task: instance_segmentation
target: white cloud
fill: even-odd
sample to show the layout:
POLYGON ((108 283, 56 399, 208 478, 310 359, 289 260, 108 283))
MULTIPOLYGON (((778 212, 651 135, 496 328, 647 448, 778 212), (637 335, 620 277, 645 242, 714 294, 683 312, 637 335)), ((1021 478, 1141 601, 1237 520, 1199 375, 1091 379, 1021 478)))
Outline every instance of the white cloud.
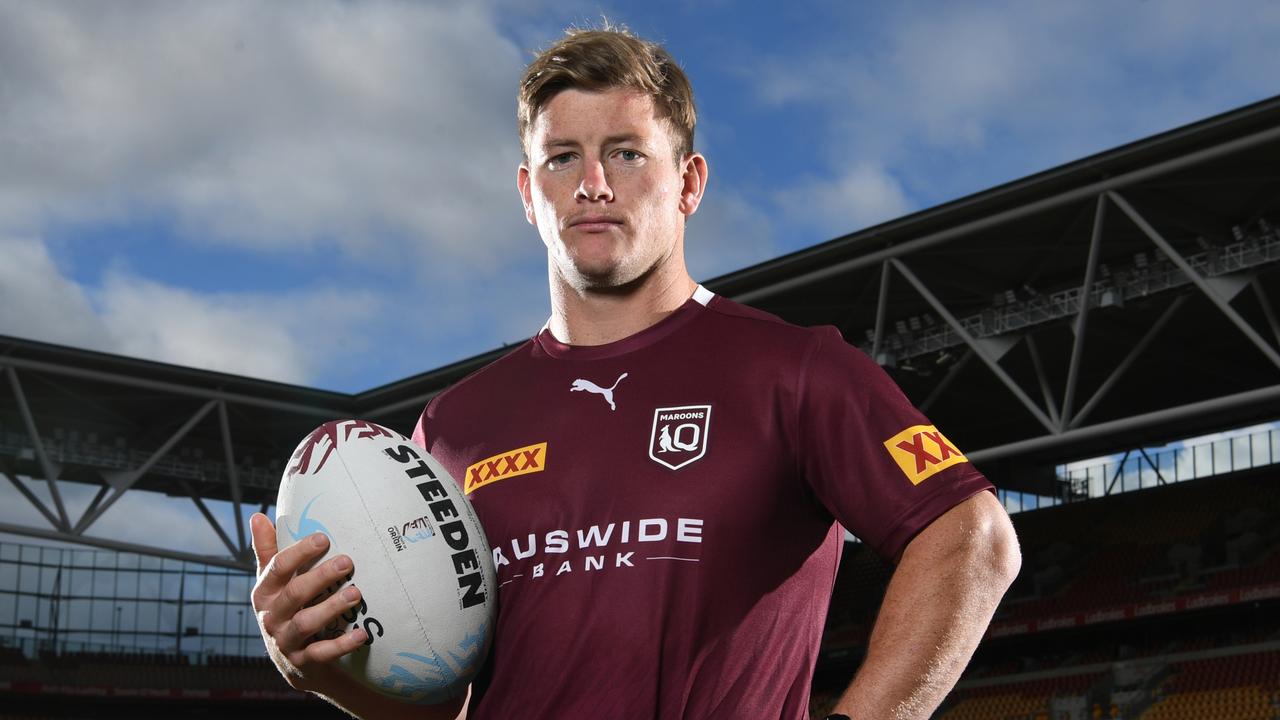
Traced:
POLYGON ((775 198, 779 207, 792 222, 807 225, 827 237, 843 234, 900 216, 912 208, 899 182, 883 168, 871 163, 860 163, 829 179, 812 179, 800 185, 779 191, 775 198))
POLYGON ((877 164, 897 178, 915 204, 933 203, 978 190, 1220 112, 1275 93, 1273 78, 1280 72, 1280 5, 1268 2, 1237 3, 1226 7, 1186 1, 1151 3, 1025 3, 1004 0, 977 4, 899 4, 886 11, 865 41, 836 49, 824 43, 797 55, 767 54, 742 74, 755 80, 761 102, 826 117, 827 135, 819 140, 832 163, 825 180, 838 183, 844 162, 877 164))
POLYGON ((512 83, 522 59, 515 46, 498 34, 486 5, 391 1, 286 3, 167 1, 130 3, 127 8, 89 3, 0 3, 0 82, 5 112, 0 114, 0 225, 29 231, 52 218, 61 222, 115 219, 141 209, 173 217, 192 239, 292 251, 318 244, 340 247, 351 258, 382 258, 388 237, 417 248, 498 263, 521 220, 512 185, 519 150, 514 135, 512 83))
POLYGON ((108 272, 100 288, 85 288, 60 272, 42 242, 33 239, 0 239, 0 325, 0 333, 89 348, 206 369, 303 384, 333 364, 359 352, 369 339, 360 329, 383 311, 386 302, 374 292, 323 288, 279 293, 200 293, 149 280, 119 269, 108 272), (332 349, 342 344, 341 354, 318 352, 313 348, 332 349))
POLYGON ((32 238, 7 238, 0 236, 0 333, 43 340, 48 342, 104 348, 111 344, 108 333, 96 316, 86 292, 77 283, 64 277, 55 265, 43 243, 32 238))
POLYGON ((354 329, 380 311, 381 301, 369 292, 324 290, 270 295, 235 293, 201 294, 119 273, 110 273, 100 292, 101 320, 119 353, 195 367, 303 384, 319 372, 327 357, 314 349, 333 347, 337 335, 357 344, 344 348, 344 355, 355 354, 366 341, 354 329))
POLYGON ((687 265, 692 276, 700 282, 768 259, 778 253, 773 238, 772 222, 767 213, 752 203, 745 197, 727 189, 721 189, 713 184, 709 188, 697 212, 688 222, 685 235, 685 251, 687 265))

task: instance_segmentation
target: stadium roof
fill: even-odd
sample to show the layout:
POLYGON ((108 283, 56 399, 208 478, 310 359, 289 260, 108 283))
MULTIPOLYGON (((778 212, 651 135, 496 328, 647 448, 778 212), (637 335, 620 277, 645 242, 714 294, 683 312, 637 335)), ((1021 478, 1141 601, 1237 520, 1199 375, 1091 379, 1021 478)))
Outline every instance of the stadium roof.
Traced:
MULTIPOLYGON (((1277 97, 867 229, 705 282, 713 290, 803 325, 833 324, 885 366, 909 395, 998 485, 1048 494, 1055 492, 1054 463, 1280 416, 1280 310, 1280 101, 1277 97)), ((509 350, 503 348, 357 394, 349 395, 0 336, 0 471, 19 487, 16 475, 86 482, 101 488, 83 518, 69 518, 52 488, 49 503, 26 493, 53 529, 0 526, 1 531, 86 542, 88 527, 125 491, 134 488, 259 504, 272 503, 280 470, 299 439, 324 419, 360 416, 408 432, 427 398, 509 350)), ((230 554, 244 557, 243 530, 222 533, 230 554)))

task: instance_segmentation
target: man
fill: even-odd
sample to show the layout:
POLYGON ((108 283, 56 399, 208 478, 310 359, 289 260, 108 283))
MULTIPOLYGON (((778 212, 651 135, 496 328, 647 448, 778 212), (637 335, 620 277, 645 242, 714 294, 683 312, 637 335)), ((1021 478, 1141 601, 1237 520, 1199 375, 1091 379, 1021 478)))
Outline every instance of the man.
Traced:
MULTIPOLYGON (((434 398, 424 412, 414 436, 465 485, 492 546, 501 590, 493 651, 472 689, 467 718, 807 718, 809 687, 843 539, 842 524, 897 564, 864 663, 835 710, 853 718, 926 718, 951 689, 1021 562, 1011 525, 983 476, 906 400, 881 369, 829 329, 803 329, 714 295, 691 280, 684 263, 684 220, 698 209, 708 179, 707 161, 693 149, 694 105, 687 78, 663 49, 619 31, 575 31, 533 61, 521 81, 517 116, 525 157, 516 178, 526 217, 547 245, 552 315, 545 329, 519 349, 434 398)), ((302 610, 305 600, 351 569, 347 558, 298 574, 327 547, 322 536, 277 554, 270 522, 253 518, 260 571, 253 598, 271 655, 292 686, 316 692, 360 716, 402 715, 404 706, 372 696, 334 670, 329 661, 360 646, 362 632, 309 644, 306 638, 357 601, 357 590, 302 610)), ((424 709, 420 717, 453 718, 463 707, 458 703, 424 709)))

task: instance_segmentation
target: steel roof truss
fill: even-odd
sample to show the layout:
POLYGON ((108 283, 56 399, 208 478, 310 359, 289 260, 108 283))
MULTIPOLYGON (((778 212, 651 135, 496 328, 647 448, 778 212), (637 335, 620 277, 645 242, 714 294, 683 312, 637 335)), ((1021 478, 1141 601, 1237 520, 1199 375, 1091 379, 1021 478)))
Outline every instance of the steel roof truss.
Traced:
POLYGON ((1163 312, 1138 343, 1134 345, 1126 356, 1094 393, 1076 416, 1071 419, 1067 427, 1070 429, 1077 428, 1145 350, 1151 343, 1189 296, 1185 294, 1178 296, 1163 312))
POLYGON ((1157 478, 1158 485, 1164 485, 1168 484, 1156 463, 1154 463, 1150 457, 1142 447, 1137 448, 1142 455, 1142 456, 1155 473, 1157 478))
POLYGON ((1085 278, 1081 290, 1079 308, 1076 319, 1072 351, 1069 362, 1067 379, 1063 398, 1061 415, 1058 421, 1060 430, 1065 430, 1070 426, 1084 348, 1092 290, 1096 281, 1103 229, 1105 222, 1106 200, 1105 195, 1099 194, 1096 199, 1095 216, 1086 266, 1085 278))
POLYGON ((995 359, 991 357, 957 319, 900 259, 893 258, 889 260, 898 271, 951 327, 956 334, 965 342, 1023 405, 1045 428, 1051 434, 1057 433, 1056 427, 1045 414, 1018 385, 999 364, 995 359))
POLYGON ((188 553, 150 545, 143 545, 83 535, 72 535, 53 530, 42 529, 0 522, 0 532, 42 539, 67 542, 125 552, 171 559, 243 571, 251 574, 255 565, 243 560, 233 560, 222 557, 200 555, 195 553, 188 553))
POLYGON ((881 264, 881 280, 879 290, 871 358, 878 364, 883 365, 880 358, 880 351, 883 338, 885 319, 887 308, 888 292, 891 274, 890 262, 886 261, 881 264))
POLYGON ((1273 306, 1261 283, 1255 276, 1252 283, 1253 288, 1258 298, 1262 310, 1270 328, 1278 344, 1280 344, 1280 326, 1273 306))
POLYGON ((69 527, 69 519, 60 493, 55 482, 62 471, 59 466, 51 462, 36 425, 16 370, 10 366, 5 369, 26 429, 33 445, 34 451, 45 477, 57 514, 58 520, 54 525, 65 532, 69 527))
POLYGON ((965 349, 964 353, 952 366, 926 399, 921 403, 918 409, 923 413, 927 414, 933 403, 942 396, 946 389, 960 372, 968 363, 975 354, 971 347, 965 349))
MULTIPOLYGON (((101 485, 82 515, 87 515, 95 511, 99 506, 108 493, 114 487, 109 480, 107 484, 101 485)), ((76 535, 74 529, 71 534, 76 535)))
POLYGON ((233 551, 233 555, 243 556, 246 550, 244 540, 245 535, 243 524, 241 504, 242 497, 235 463, 232 437, 230 431, 227 407, 225 401, 218 401, 219 424, 224 447, 225 459, 235 521, 238 553, 233 551))
POLYGON ((1257 331, 1232 308, 1228 300, 1224 298, 1165 239, 1122 196, 1113 191, 1109 191, 1108 196, 1169 258, 1248 339, 1278 368, 1280 368, 1280 354, 1266 342, 1257 331))
POLYGON ((1061 425, 1055 401, 1047 379, 1033 335, 1027 334, 1025 338, 1034 369, 1051 422, 1056 429, 1055 432, 1060 431, 1061 425))
POLYGON ((243 405, 331 419, 349 415, 349 410, 322 407, 295 402, 274 400, 241 393, 228 392, 170 382, 130 376, 117 373, 80 368, 55 363, 9 356, 4 362, 14 367, 129 387, 133 387, 204 399, 227 400, 243 405))
POLYGON ((127 480, 115 488, 113 494, 96 508, 92 506, 86 510, 71 532, 75 535, 80 535, 89 527, 145 474, 157 462, 162 458, 197 424, 217 405, 217 400, 209 400, 198 410, 158 449, 137 469, 131 472, 127 480))
POLYGON ((243 547, 237 548, 236 544, 232 543, 220 524, 203 501, 186 480, 179 480, 178 485, 187 493, 210 526, 215 532, 233 557, 243 558, 243 547))
POLYGON ((12 473, 7 466, 0 465, 0 474, 3 474, 10 482, 27 500, 38 511, 45 517, 52 527, 61 529, 59 520, 35 494, 12 473))
POLYGON ((1136 415, 1131 415, 1064 432, 1058 435, 1044 435, 965 452, 970 461, 980 466, 982 462, 1064 448, 1074 444, 1093 441, 1138 429, 1144 429, 1236 409, 1251 409, 1266 408, 1266 412, 1272 412, 1280 400, 1280 384, 1270 386, 1136 415))

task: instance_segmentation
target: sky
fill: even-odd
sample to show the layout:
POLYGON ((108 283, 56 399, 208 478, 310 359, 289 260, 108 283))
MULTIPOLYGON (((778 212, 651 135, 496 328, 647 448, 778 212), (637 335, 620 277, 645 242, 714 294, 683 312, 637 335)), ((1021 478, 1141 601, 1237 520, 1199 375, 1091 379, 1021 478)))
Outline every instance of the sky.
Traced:
POLYGON ((788 3, 396 2, 185 0, 109 3, 0 1, 0 333, 341 391, 357 392, 522 340, 548 316, 544 246, 523 217, 513 184, 520 151, 514 131, 514 86, 524 63, 566 27, 610 20, 667 45, 692 78, 700 110, 696 143, 712 167, 707 198, 688 228, 690 268, 700 281, 1274 95, 1280 88, 1280 4, 1169 2, 788 3))
POLYGON ((688 227, 688 257, 695 279, 707 279, 1269 97, 1280 92, 1280 3, 978 1, 865 3, 807 0, 779 3, 472 0, 468 2, 179 0, 94 2, 0 0, 0 333, 338 391, 358 392, 522 340, 538 329, 549 315, 544 247, 522 214, 514 183, 520 152, 514 128, 514 87, 525 62, 570 25, 598 24, 603 17, 666 45, 692 79, 700 112, 695 146, 708 157, 711 173, 706 199, 688 227))

